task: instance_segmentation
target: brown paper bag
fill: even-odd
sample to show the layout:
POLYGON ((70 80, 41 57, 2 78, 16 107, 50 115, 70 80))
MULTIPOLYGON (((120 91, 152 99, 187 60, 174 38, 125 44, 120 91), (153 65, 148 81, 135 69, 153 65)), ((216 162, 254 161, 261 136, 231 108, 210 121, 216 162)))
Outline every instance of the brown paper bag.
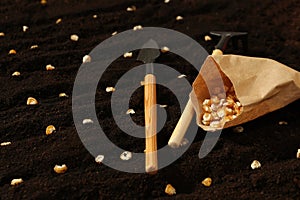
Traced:
POLYGON ((249 121, 268 113, 283 107, 292 102, 300 98, 300 72, 294 70, 276 61, 270 59, 250 57, 234 55, 219 55, 217 56, 208 56, 193 84, 193 90, 190 95, 192 103, 197 115, 197 125, 207 131, 214 131, 220 129, 238 125, 249 121), (225 96, 227 88, 232 88, 233 92, 237 99, 242 105, 242 112, 234 119, 225 123, 223 127, 215 128, 203 125, 201 118, 204 112, 202 109, 202 102, 206 99, 217 93, 225 96), (213 91, 217 89, 219 91, 213 91))

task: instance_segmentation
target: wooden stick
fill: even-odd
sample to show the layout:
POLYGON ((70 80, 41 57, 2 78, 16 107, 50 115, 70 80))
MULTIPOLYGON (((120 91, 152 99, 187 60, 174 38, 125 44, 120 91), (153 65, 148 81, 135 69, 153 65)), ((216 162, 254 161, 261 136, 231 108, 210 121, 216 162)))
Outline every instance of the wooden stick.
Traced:
POLYGON ((145 76, 144 83, 145 83, 144 88, 144 101, 145 111, 144 109, 145 115, 145 134, 146 138, 145 167, 146 172, 149 173, 153 174, 157 172, 158 167, 157 154, 157 139, 156 135, 157 129, 157 120, 156 99, 156 80, 154 75, 152 74, 148 74, 145 76))
POLYGON ((194 109, 192 103, 190 98, 176 126, 169 140, 168 145, 173 148, 178 148, 181 144, 183 137, 184 137, 193 117, 194 113, 194 109))

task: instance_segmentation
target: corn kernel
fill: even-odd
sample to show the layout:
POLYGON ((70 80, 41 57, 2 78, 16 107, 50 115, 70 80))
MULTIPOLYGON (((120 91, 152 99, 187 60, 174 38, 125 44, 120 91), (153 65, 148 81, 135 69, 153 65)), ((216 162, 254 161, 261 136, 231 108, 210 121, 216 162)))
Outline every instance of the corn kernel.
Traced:
POLYGON ((5 35, 5 33, 4 32, 0 32, 0 37, 4 37, 5 35))
POLYGON ((164 53, 169 52, 171 50, 167 47, 165 46, 161 48, 161 52, 164 53))
POLYGON ((56 173, 61 174, 66 172, 68 168, 67 167, 64 163, 63 165, 55 165, 55 167, 53 168, 56 173))
POLYGON ((209 113, 213 111, 212 110, 210 106, 205 105, 202 107, 204 111, 209 113))
POLYGON ((165 193, 169 195, 175 195, 176 194, 176 190, 175 189, 171 184, 167 184, 166 188, 165 189, 165 193))
POLYGON ((37 49, 38 47, 38 45, 33 45, 29 48, 32 49, 37 49))
POLYGON ((25 32, 30 28, 28 26, 23 26, 23 32, 25 32))
POLYGON ((212 182, 212 179, 208 177, 209 178, 205 178, 202 182, 203 185, 207 187, 211 186, 212 182))
POLYGON ((104 155, 99 155, 95 158, 95 162, 99 164, 101 164, 104 159, 104 155))
POLYGON ((211 41, 212 39, 209 35, 205 35, 204 38, 205 41, 211 41))
POLYGON ((127 151, 124 151, 120 156, 121 159, 124 160, 130 160, 132 157, 132 153, 127 151))
POLYGON ((205 105, 210 106, 211 104, 211 100, 210 99, 206 99, 203 101, 203 105, 205 105))
POLYGON ((184 74, 182 74, 177 77, 178 78, 180 79, 186 77, 186 75, 184 74))
POLYGON ((133 29, 134 31, 143 29, 144 28, 140 25, 136 25, 138 26, 134 26, 133 29))
POLYGON ((203 116, 203 121, 207 121, 208 122, 212 120, 212 115, 209 113, 204 113, 203 116))
POLYGON ((164 3, 169 3, 171 1, 169 0, 164 0, 164 3))
POLYGON ((63 19, 59 18, 56 20, 56 24, 58 24, 62 22, 62 20, 63 19))
POLYGON ((277 124, 282 125, 288 125, 288 122, 284 121, 279 121, 279 123, 277 124))
POLYGON ((69 96, 65 93, 61 93, 60 92, 59 97, 67 97, 69 96))
POLYGON ((92 119, 84 119, 82 123, 85 124, 90 124, 94 123, 92 119))
POLYGON ((300 157, 300 149, 298 149, 296 156, 299 160, 300 157))
POLYGON ((113 87, 107 87, 106 90, 106 92, 114 92, 115 90, 115 88, 113 87))
POLYGON ((214 51, 213 49, 212 56, 219 56, 223 55, 223 52, 220 50, 219 49, 215 49, 214 51))
POLYGON ((91 62, 91 56, 87 55, 85 55, 82 60, 83 63, 87 63, 91 62))
POLYGON ((27 100, 27 105, 34 105, 38 104, 38 102, 35 98, 31 97, 30 96, 27 100))
POLYGON ((56 129, 53 125, 49 125, 48 127, 47 125, 46 131, 46 135, 49 135, 55 132, 56 130, 56 129))
POLYGON ((128 12, 132 12, 136 11, 136 6, 133 5, 133 6, 128 7, 127 10, 128 12))
POLYGON ((123 56, 124 58, 128 58, 132 57, 133 53, 131 52, 126 52, 123 56))
POLYGON ((47 0, 42 0, 39 2, 43 5, 46 5, 47 4, 47 0))
POLYGON ((51 71, 55 69, 55 67, 50 64, 48 64, 47 66, 46 64, 46 69, 47 71, 51 71))
POLYGON ((132 109, 128 109, 126 113, 127 115, 130 114, 135 114, 135 111, 132 109))
POLYGON ((12 49, 9 51, 9 55, 15 55, 16 54, 16 50, 12 49))
POLYGON ((11 182, 12 187, 13 186, 18 185, 24 182, 22 178, 17 178, 19 179, 13 179, 11 182))
POLYGON ((176 19, 176 21, 180 21, 184 19, 183 18, 182 16, 177 16, 176 19))
POLYGON ((2 142, 0 145, 1 146, 6 146, 11 145, 11 142, 2 142))
POLYGON ((70 39, 73 41, 78 41, 79 40, 79 36, 75 34, 74 34, 70 36, 70 39))
POLYGON ((261 163, 257 160, 254 160, 251 165, 252 170, 253 169, 256 169, 261 167, 261 163))
POLYGON ((117 34, 119 32, 116 31, 111 34, 113 36, 117 34))
POLYGON ((13 73, 12 76, 20 76, 21 75, 20 72, 17 71, 13 73))

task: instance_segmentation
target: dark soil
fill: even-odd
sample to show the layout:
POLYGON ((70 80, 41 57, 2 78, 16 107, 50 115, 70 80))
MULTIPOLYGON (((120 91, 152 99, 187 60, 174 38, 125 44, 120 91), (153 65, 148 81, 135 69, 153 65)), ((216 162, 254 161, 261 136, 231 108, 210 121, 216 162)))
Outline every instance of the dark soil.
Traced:
MULTIPOLYGON (((232 129, 226 129, 211 153, 202 160, 197 157, 205 132, 199 129, 197 136, 186 153, 174 163, 159 171, 156 175, 124 173, 96 163, 93 156, 87 151, 80 140, 73 122, 71 99, 73 84, 84 55, 89 53, 94 47, 107 38, 115 31, 121 32, 132 28, 136 25, 170 28, 181 32, 193 38, 210 52, 219 39, 215 37, 208 43, 202 38, 212 30, 248 31, 249 50, 245 51, 229 47, 226 52, 251 56, 271 58, 300 71, 299 55, 300 45, 300 2, 296 0, 268 0, 234 1, 216 0, 212 1, 172 0, 168 5, 161 0, 136 1, 80 0, 48 0, 47 6, 42 6, 38 0, 0 0, 0 32, 4 32, 5 36, 0 38, 0 120, 0 142, 12 141, 12 145, 0 147, 0 199, 165 199, 172 198, 164 193, 165 186, 170 182, 177 190, 176 198, 181 199, 300 199, 300 160, 296 158, 297 149, 300 148, 299 122, 300 104, 299 100, 281 109, 243 125, 245 132, 235 134, 232 129), (53 170, 54 165, 66 163, 68 170, 65 174, 56 174, 53 170), (36 97, 41 104, 35 106, 27 106, 26 101, 29 96, 36 97), (51 135, 45 135, 45 129, 50 123, 56 126, 57 132, 51 135), (252 170, 250 165, 255 158, 262 163, 262 169, 252 170), (23 178, 24 183, 14 187, 9 185, 13 178, 23 178), (200 182, 207 177, 211 177, 213 182, 211 187, 204 187, 200 182), (133 13, 127 12, 126 8, 131 5, 137 5, 137 11, 133 13), (80 38, 78 42, 73 42, 69 38, 72 33, 78 34, 80 38), (53 71, 45 71, 46 64, 53 64, 57 69, 53 71), (60 92, 66 92, 70 98, 58 98, 60 92), (10 76, 15 71, 21 71, 21 77, 10 76), (17 51, 17 55, 8 55, 10 48, 17 51), (181 15, 185 18, 181 21, 175 21, 176 15, 181 15), (29 29, 25 34, 22 30, 22 25, 27 25, 29 29), (287 121, 289 125, 278 125, 281 120, 287 121), (38 49, 29 50, 31 45, 39 45, 38 49), (60 24, 55 23, 58 18, 63 18, 60 24)), ((110 96, 104 92, 101 98, 96 98, 96 106, 100 123, 108 135, 119 145, 132 151, 144 151, 144 142, 138 143, 134 140, 123 140, 122 145, 118 136, 121 132, 112 121, 110 106, 110 96)), ((158 103, 167 104, 168 120, 164 128, 164 136, 159 136, 159 146, 165 146, 180 115, 177 100, 167 88, 161 88, 158 93, 158 103)), ((139 65, 135 53, 132 59, 120 58, 110 66, 114 73, 100 80, 99 93, 109 84, 116 82, 119 76, 131 67, 139 65)), ((139 88, 133 95, 130 103, 136 110, 133 120, 143 125, 143 89, 139 88)), ((158 61, 178 68, 189 65, 179 58, 159 56, 158 61)), ((187 72, 190 83, 197 75, 194 71, 187 72)))

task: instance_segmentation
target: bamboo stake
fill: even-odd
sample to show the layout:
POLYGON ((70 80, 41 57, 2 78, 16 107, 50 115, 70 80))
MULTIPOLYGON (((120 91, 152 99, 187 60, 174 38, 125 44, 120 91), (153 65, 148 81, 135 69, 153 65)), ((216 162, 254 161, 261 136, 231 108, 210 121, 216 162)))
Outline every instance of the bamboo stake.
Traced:
POLYGON ((148 74, 145 76, 144 83, 145 83, 144 88, 144 101, 145 111, 144 109, 145 115, 145 130, 146 142, 145 163, 145 169, 147 173, 155 174, 156 173, 158 168, 157 153, 157 138, 156 134, 157 130, 157 120, 156 99, 156 80, 154 75, 152 74, 148 74))

